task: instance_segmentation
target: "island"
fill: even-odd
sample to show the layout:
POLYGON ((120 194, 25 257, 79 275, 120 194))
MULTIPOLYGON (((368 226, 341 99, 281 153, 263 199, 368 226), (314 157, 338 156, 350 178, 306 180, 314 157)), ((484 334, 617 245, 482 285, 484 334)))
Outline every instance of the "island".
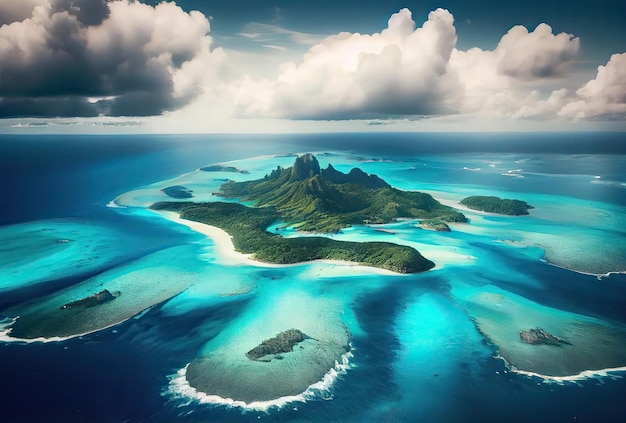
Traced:
POLYGON ((420 224, 422 228, 439 232, 451 232, 449 225, 445 222, 439 219, 433 218, 435 219, 426 219, 421 221, 420 224))
POLYGON ((312 154, 305 154, 296 159, 293 167, 285 169, 278 167, 262 179, 243 182, 228 182, 222 185, 220 195, 226 198, 234 198, 253 203, 254 207, 232 202, 195 203, 191 202, 159 202, 152 205, 151 209, 178 212, 181 218, 219 227, 231 235, 236 250, 245 254, 251 254, 255 260, 273 263, 288 264, 321 259, 349 261, 402 273, 415 273, 433 268, 434 263, 424 257, 414 248, 387 242, 354 242, 333 240, 329 237, 315 236, 288 238, 268 232, 267 228, 277 222, 285 222, 295 225, 299 231, 332 234, 354 224, 387 223, 399 218, 437 219, 443 222, 463 222, 468 221, 462 213, 441 204, 427 193, 401 191, 394 188, 375 175, 369 175, 356 167, 346 174, 335 169, 330 165, 322 171, 317 160, 312 154))
POLYGON ((118 297, 119 297, 120 293, 119 291, 112 293, 109 290, 105 289, 104 290, 79 300, 73 301, 68 303, 61 306, 61 309, 66 309, 76 307, 83 307, 88 308, 97 306, 113 300, 118 297))
POLYGON ((192 191, 185 187, 178 185, 167 187, 160 190, 170 197, 178 199, 184 199, 193 197, 192 191))
POLYGON ((201 167, 200 169, 201 171, 212 172, 229 172, 234 173, 249 174, 250 172, 246 170, 242 170, 238 169, 237 168, 232 166, 214 165, 211 165, 209 166, 201 167))
POLYGON ((262 179, 243 182, 228 182, 221 186, 222 196, 228 198, 237 198, 254 203, 256 207, 274 207, 283 221, 297 223, 297 230, 318 233, 335 233, 346 227, 357 224, 380 224, 392 222, 399 218, 431 219, 436 218, 444 222, 468 222, 464 215, 450 207, 441 204, 429 194, 411 191, 403 191, 392 187, 376 175, 370 175, 358 168, 354 168, 347 174, 339 171, 329 164, 327 168, 322 170, 315 156, 311 154, 305 154, 296 158, 293 167, 285 169, 279 166, 262 179))
POLYGON ((535 208, 524 201, 513 199, 504 199, 494 196, 469 196, 460 201, 460 204, 464 205, 469 208, 475 210, 499 214, 516 216, 529 214, 528 210, 535 208))
POLYGON ((389 270, 400 273, 414 273, 427 270, 434 267, 434 263, 424 257, 414 248, 387 242, 358 242, 340 241, 324 237, 313 236, 293 238, 285 238, 280 235, 269 233, 266 229, 280 218, 274 207, 253 208, 236 203, 215 202, 211 203, 171 202, 159 202, 152 205, 152 209, 179 212, 181 218, 219 227, 231 235, 235 249, 243 254, 252 254, 253 259, 263 262, 282 264, 292 264, 321 259, 348 261, 389 270))
POLYGON ((533 329, 525 330, 520 331, 520 340, 525 343, 533 345, 539 345, 543 344, 545 345, 560 346, 564 344, 571 345, 569 342, 553 335, 547 332, 541 328, 538 327, 533 329))
POLYGON ((288 329, 250 349, 256 334, 241 336, 236 335, 226 341, 209 342, 206 353, 190 362, 184 372, 185 384, 194 390, 211 396, 249 404, 288 398, 301 395, 312 385, 316 384, 335 373, 338 365, 344 363, 345 355, 350 352, 350 333, 339 326, 331 333, 316 327, 312 324, 305 324, 307 333, 311 332, 314 336, 308 336, 298 329, 288 329))
POLYGON ((280 333, 272 338, 265 340, 259 345, 246 353, 246 355, 250 360, 266 362, 271 361, 272 358, 281 359, 285 358, 280 354, 291 352, 293 351, 293 347, 309 337, 297 329, 290 329, 280 333))

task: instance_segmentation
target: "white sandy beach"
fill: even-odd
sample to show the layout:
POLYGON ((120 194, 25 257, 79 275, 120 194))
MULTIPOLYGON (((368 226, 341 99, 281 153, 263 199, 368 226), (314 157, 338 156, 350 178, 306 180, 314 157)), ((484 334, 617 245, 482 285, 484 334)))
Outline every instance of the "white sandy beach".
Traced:
POLYGON ((333 266, 344 266, 350 269, 350 272, 341 272, 344 277, 347 273, 354 274, 371 274, 393 276, 404 276, 404 274, 348 261, 334 260, 319 260, 290 264, 280 264, 264 262, 252 259, 250 254, 244 254, 236 251, 231 236, 225 231, 217 227, 198 222, 182 219, 178 213, 169 211, 158 211, 157 213, 169 220, 188 227, 194 231, 205 235, 213 240, 215 244, 217 253, 220 257, 220 263, 226 265, 245 265, 261 267, 281 268, 297 266, 314 262, 327 264, 333 266))
POLYGON ((194 231, 203 234, 212 239, 215 243, 217 253, 220 255, 221 263, 227 265, 245 265, 273 267, 278 265, 252 260, 249 254, 243 254, 236 251, 231 236, 225 231, 217 227, 193 221, 182 219, 178 213, 169 211, 160 211, 155 212, 169 220, 188 227, 194 231))
POLYGON ((515 218, 515 217, 519 218, 521 216, 510 216, 502 214, 483 211, 470 208, 464 205, 457 201, 449 199, 438 197, 431 192, 425 191, 432 195, 436 200, 442 204, 453 208, 463 212, 475 213, 481 215, 490 216, 511 217, 515 218))

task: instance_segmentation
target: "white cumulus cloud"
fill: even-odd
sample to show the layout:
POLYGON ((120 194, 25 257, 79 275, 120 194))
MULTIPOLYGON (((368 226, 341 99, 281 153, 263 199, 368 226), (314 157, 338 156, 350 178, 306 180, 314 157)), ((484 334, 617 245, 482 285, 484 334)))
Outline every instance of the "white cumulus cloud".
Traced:
POLYGON ((248 78, 239 85, 246 87, 245 93, 237 96, 240 114, 246 116, 258 114, 295 119, 327 120, 389 118, 404 116, 431 116, 457 114, 476 114, 482 116, 512 118, 543 118, 548 110, 555 116, 569 94, 565 92, 547 93, 540 90, 545 81, 566 76, 569 67, 579 51, 579 39, 567 33, 553 34, 550 25, 541 24, 531 33, 524 26, 515 26, 503 36, 494 50, 472 49, 465 51, 456 48, 457 37, 452 14, 444 9, 434 10, 420 27, 416 24, 409 9, 403 9, 389 18, 387 27, 378 33, 364 34, 343 32, 329 37, 310 48, 299 63, 285 63, 275 80, 252 81, 248 78))
POLYGON ((567 67, 579 52, 580 46, 579 39, 570 34, 562 33, 556 35, 552 33, 552 28, 543 22, 531 33, 523 26, 519 25, 512 28, 501 39, 494 52, 497 58, 497 70, 501 73, 515 78, 526 79, 532 79, 556 76, 565 73, 567 67))
POLYGON ((446 74, 447 64, 456 42, 456 35, 452 16, 448 11, 441 9, 431 12, 423 27, 417 28, 408 9, 404 9, 390 17, 386 30, 376 34, 341 33, 327 38, 310 49, 300 64, 286 63, 269 91, 267 81, 259 86, 262 94, 247 99, 251 102, 244 103, 243 114, 264 110, 259 103, 270 106, 269 114, 304 119, 339 119, 366 118, 379 115, 434 114, 447 112, 451 107, 446 97, 453 91, 454 81, 447 81, 446 74))
POLYGON ((188 103, 199 93, 198 89, 214 72, 225 54, 219 49, 211 50, 210 24, 205 16, 198 12, 187 13, 174 3, 161 3, 153 7, 142 3, 128 0, 118 0, 106 3, 99 0, 53 0, 34 7, 30 17, 0 27, 0 117, 39 116, 43 117, 68 116, 126 115, 131 116, 153 115, 178 108, 188 103))
POLYGON ((606 66, 599 66, 596 78, 588 82, 576 91, 576 97, 568 103, 560 110, 559 115, 576 119, 595 118, 626 119, 626 53, 612 55, 606 66))
POLYGON ((208 19, 199 12, 186 12, 171 1, 152 6, 133 0, 0 0, 0 43, 0 117, 148 116, 165 114, 163 120, 173 123, 202 121, 208 125, 242 118, 304 120, 362 120, 369 123, 396 119, 415 120, 433 117, 446 119, 619 120, 626 119, 626 53, 613 55, 606 65, 599 66, 596 77, 574 90, 567 81, 580 48, 579 38, 567 33, 555 34, 548 24, 540 24, 532 31, 517 25, 502 36, 494 50, 458 48, 453 14, 443 8, 432 11, 421 25, 416 23, 409 8, 393 14, 382 31, 370 34, 343 32, 323 38, 266 24, 249 24, 241 35, 264 48, 262 55, 288 53, 290 45, 312 45, 300 60, 285 63, 272 75, 260 80, 250 76, 261 61, 243 53, 214 47, 208 19))
POLYGON ((579 39, 567 33, 553 34, 550 25, 541 24, 532 33, 522 26, 515 26, 503 36, 494 50, 483 50, 479 48, 472 48, 466 51, 455 49, 449 63, 448 72, 458 80, 461 87, 457 104, 459 113, 480 115, 485 117, 545 119, 547 115, 554 117, 567 95, 566 91, 558 90, 553 93, 544 93, 539 89, 546 81, 565 75, 569 67, 579 50, 579 39))

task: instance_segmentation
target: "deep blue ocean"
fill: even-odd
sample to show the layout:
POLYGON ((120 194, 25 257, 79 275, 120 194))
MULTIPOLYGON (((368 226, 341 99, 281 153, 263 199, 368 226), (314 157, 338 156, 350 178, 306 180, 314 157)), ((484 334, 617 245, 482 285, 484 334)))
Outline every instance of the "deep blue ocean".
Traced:
MULTIPOLYGON (((0 263, 14 273, 0 273, 0 317, 7 310, 116 271, 125 269, 175 247, 196 248, 200 235, 163 219, 108 206, 119 195, 191 172, 204 165, 264 156, 269 164, 275 155, 306 152, 333 152, 342 156, 341 170, 357 165, 402 189, 411 189, 413 181, 423 190, 454 200, 463 193, 505 193, 525 198, 537 208, 537 220, 524 221, 531 236, 524 238, 524 226, 509 227, 509 219, 475 215, 476 231, 453 231, 444 241, 459 248, 458 256, 473 256, 476 264, 456 263, 454 256, 445 267, 400 284, 392 277, 365 278, 364 288, 350 298, 348 284, 359 284, 359 277, 337 277, 326 287, 345 303, 354 334, 351 367, 324 393, 308 401, 262 411, 202 403, 170 392, 170 381, 179 369, 197 357, 207 343, 255 307, 257 298, 245 295, 224 301, 200 301, 201 293, 189 290, 115 326, 61 342, 0 342, 0 422, 528 422, 626 422, 626 371, 557 384, 510 371, 504 361, 495 357, 507 338, 490 325, 499 319, 484 298, 498 296, 498 306, 509 301, 515 309, 507 318, 516 319, 536 313, 537 319, 572 321, 579 316, 622 330, 626 325, 626 274, 598 278, 592 274, 626 271, 626 135, 589 133, 581 134, 326 134, 304 135, 21 135, 0 135, 0 177, 3 197, 0 213, 0 263), (88 249, 102 238, 102 253, 89 263, 67 256, 67 265, 45 262, 45 253, 13 248, 39 225, 73 224, 73 238, 87 237, 88 249), (492 232, 501 226, 512 236, 506 241, 526 242, 523 247, 505 244, 492 232), (567 211, 552 223, 551 209, 567 211), (580 250, 570 246, 578 239, 585 239, 580 250), (582 260, 593 249, 592 262, 582 260)), ((597 362, 618 362, 626 347, 620 337, 602 333, 584 343, 604 343, 597 362)), ((285 270, 247 271, 245 276, 260 281, 284 278, 303 279, 306 269, 297 275, 285 270)), ((438 241, 401 224, 396 230, 410 242, 432 243, 436 253, 438 241)), ((361 238, 380 236, 373 231, 346 235, 361 238)))

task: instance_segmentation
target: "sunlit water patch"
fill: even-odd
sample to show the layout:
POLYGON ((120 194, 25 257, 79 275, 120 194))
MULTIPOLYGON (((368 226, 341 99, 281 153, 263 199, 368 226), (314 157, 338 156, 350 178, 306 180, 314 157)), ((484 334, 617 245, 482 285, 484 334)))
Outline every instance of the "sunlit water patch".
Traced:
POLYGON ((451 187, 446 191, 428 191, 442 203, 459 209, 470 219, 470 225, 455 225, 454 229, 469 234, 482 236, 495 242, 504 242, 512 246, 523 247, 538 247, 544 251, 543 259, 560 267, 587 274, 602 275, 626 271, 626 215, 623 208, 615 205, 559 196, 550 196, 528 193, 523 195, 483 189, 474 191, 479 195, 492 195, 508 198, 516 196, 523 199, 535 207, 528 216, 505 216, 471 210, 461 205, 459 201, 471 193, 465 187, 462 192, 454 193, 456 187, 451 187))
POLYGON ((73 275, 87 273, 99 268, 124 254, 126 250, 124 243, 119 243, 126 238, 120 231, 101 223, 68 219, 61 220, 46 220, 0 227, 0 291, 12 289, 73 275))
POLYGON ((485 363, 492 359, 492 351, 483 341, 481 335, 461 308, 441 293, 422 292, 409 296, 407 306, 398 315, 394 329, 400 345, 394 365, 394 382, 399 393, 398 398, 378 408, 377 415, 380 421, 387 419, 410 420, 416 411, 426 416, 445 416, 451 414, 446 404, 450 394, 450 387, 470 377, 480 377, 484 372, 485 363))
MULTIPOLYGON (((560 196, 525 192, 521 181, 515 188, 521 192, 508 191, 513 186, 506 182, 500 187, 494 186, 428 182, 433 176, 445 172, 483 172, 521 175, 529 160, 522 158, 485 164, 470 162, 461 167, 453 160, 421 161, 426 183, 414 179, 417 166, 409 166, 403 160, 370 160, 347 155, 336 154, 319 159, 323 167, 330 161, 339 170, 346 172, 357 165, 403 189, 427 189, 446 204, 460 208, 470 219, 470 224, 452 224, 452 233, 439 233, 422 229, 418 220, 405 220, 385 225, 354 226, 328 236, 334 239, 359 242, 385 241, 414 247, 426 257, 435 261, 438 269, 449 270, 467 268, 469 280, 482 280, 481 269, 489 268, 490 278, 502 278, 522 289, 541 289, 541 283, 506 265, 492 266, 498 259, 498 250, 479 248, 482 243, 497 245, 520 260, 538 261, 544 259, 569 269, 595 274, 621 270, 624 263, 623 211, 617 206, 560 196), (535 206, 530 216, 502 216, 470 210, 458 204, 463 197, 474 194, 500 196, 506 198, 521 198, 535 206), (607 235, 615 241, 608 247, 599 245, 607 235)), ((275 326, 257 326, 260 319, 249 314, 256 310, 264 316, 260 321, 265 322, 278 312, 280 301, 278 296, 273 299, 271 310, 254 306, 240 318, 241 323, 226 330, 208 344, 205 353, 191 367, 192 379, 199 380, 197 376, 217 367, 219 362, 238 357, 232 367, 255 373, 248 368, 256 364, 246 362, 243 350, 251 347, 245 335, 253 326, 257 336, 266 339, 289 327, 275 326)), ((236 169, 250 169, 249 173, 234 172, 233 179, 242 180, 262 177, 278 165, 289 166, 293 157, 259 157, 252 159, 234 161, 220 166, 236 169)), ((581 361, 580 357, 589 353, 587 342, 569 349, 574 351, 567 367, 551 367, 555 362, 550 349, 537 369, 547 375, 588 370, 597 364, 581 361)), ((294 266, 291 275, 321 280, 350 275, 351 265, 326 263, 294 266)), ((222 198, 209 191, 220 188, 216 181, 201 189, 209 173, 222 173, 197 171, 166 183, 155 184, 155 188, 170 184, 184 184, 211 201, 218 201, 222 198)), ((261 378, 242 391, 217 391, 219 386, 230 386, 224 378, 240 378, 235 374, 221 374, 220 382, 200 387, 202 392, 215 391, 211 394, 245 403, 256 400, 253 386, 260 384, 261 378)), ((246 278, 241 275, 235 278, 224 277, 225 287, 232 281, 236 295, 253 295, 253 304, 262 304, 267 295, 267 284, 261 288, 256 281, 241 282, 246 278)), ((620 330, 599 321, 584 327, 599 339, 606 335, 622 342, 620 330)), ((513 365, 522 368, 529 363, 525 359, 510 353, 507 347, 523 329, 515 329, 509 338, 486 335, 503 343, 503 356, 513 358, 513 365)), ((170 307, 182 310, 200 302, 199 298, 208 295, 206 290, 196 298, 192 294, 194 288, 171 303, 170 307)), ((312 236, 298 232, 289 222, 278 222, 267 230, 288 237, 312 236)), ((475 317, 483 333, 512 330, 498 319, 491 321, 475 317)), ((611 366, 622 359, 606 359, 616 352, 608 346, 604 353, 598 353, 599 363, 608 360, 611 366)), ((163 200, 163 192, 155 190, 149 202, 163 200)), ((576 334, 574 324, 563 323, 567 334, 576 334)), ((519 314, 541 316, 540 307, 531 314, 530 307, 519 314)), ((303 385, 280 396, 302 393, 303 385)), ((461 296, 462 303, 470 310, 473 302, 461 296)), ((544 346, 528 350, 544 352, 544 346)), ((289 297, 288 291, 281 290, 280 295, 289 297)), ((310 303, 324 304, 320 298, 310 303)), ((578 322, 582 317, 577 315, 572 321, 578 322)), ((209 295, 216 301, 215 291, 209 295)), ((349 308, 335 304, 345 311, 349 308)))
MULTIPOLYGON (((556 156, 556 167, 550 170, 548 161, 539 157, 518 155, 503 155, 491 160, 480 155, 425 156, 419 160, 407 158, 384 160, 374 157, 360 157, 339 153, 319 157, 322 168, 331 162, 336 169, 346 172, 355 167, 359 167, 384 179, 394 186, 406 190, 420 190, 429 192, 446 204, 461 210, 471 219, 470 225, 453 225, 453 230, 487 236, 497 241, 509 241, 518 246, 527 247, 537 246, 545 251, 545 259, 559 266, 580 272, 600 275, 612 272, 626 271, 626 214, 622 207, 598 201, 565 196, 560 192, 546 193, 550 186, 563 187, 563 178, 574 187, 580 187, 579 178, 590 178, 586 173, 574 174, 566 164, 575 163, 578 169, 593 174, 604 162, 583 163, 584 156, 556 156), (530 216, 499 216, 470 210, 459 204, 460 200, 469 195, 492 195, 504 198, 519 198, 533 205, 530 216), (502 173, 520 175, 526 172, 529 180, 512 183, 506 182, 494 183, 494 174, 502 173), (487 173, 482 176, 467 177, 466 173, 487 173), (612 241, 606 243, 607 235, 612 241), (471 172, 466 169, 481 170, 471 172)), ((426 248, 419 242, 430 243, 437 263, 444 263, 451 259, 459 264, 462 260, 450 256, 451 251, 443 252, 437 245, 447 246, 447 240, 436 235, 420 236, 414 232, 407 234, 400 231, 399 236, 390 241, 413 246, 421 251, 426 248)), ((256 176, 266 173, 277 165, 290 166, 291 157, 282 157, 279 164, 273 156, 229 162, 233 167, 254 169, 256 176)), ((381 233, 364 233, 365 229, 349 229, 338 235, 338 239, 363 240, 385 240, 381 233)), ((279 224, 269 229, 285 236, 299 236, 292 227, 283 227, 279 224)), ((576 194, 584 193, 577 188, 567 193, 576 194)), ((620 176, 613 172, 609 175, 614 178, 620 176)), ((253 175, 243 175, 253 180, 253 175)))
MULTIPOLYGON (((366 335, 349 305, 359 293, 379 289, 389 283, 380 278, 389 272, 342 263, 321 262, 264 270, 244 265, 221 267, 220 254, 211 240, 198 238, 194 245, 165 250, 110 271, 58 293, 11 308, 9 315, 18 319, 4 321, 5 339, 59 340, 109 327, 169 299, 160 312, 180 317, 207 307, 247 298, 247 307, 204 346, 198 357, 171 377, 170 389, 173 394, 211 403, 261 409, 318 397, 348 365, 350 337, 366 335), (245 354, 263 341, 294 327, 309 337, 292 352, 262 363, 250 359, 245 354), (116 298, 94 307, 64 307, 106 289, 116 298), (352 280, 361 274, 365 281, 356 289, 339 280, 352 280)), ((418 220, 404 220, 389 224, 351 227, 329 237, 357 242, 386 241, 414 247, 438 264, 434 271, 487 266, 496 259, 494 252, 478 249, 479 242, 501 243, 502 248, 517 248, 524 259, 537 260, 545 256, 532 245, 544 249, 546 259, 567 268, 597 273, 622 263, 623 244, 616 242, 612 249, 600 248, 601 238, 614 229, 619 236, 621 211, 598 203, 580 202, 566 198, 528 193, 524 195, 484 186, 445 185, 416 181, 410 174, 418 169, 402 161, 355 159, 347 155, 319 156, 322 167, 330 163, 345 172, 358 165, 403 189, 427 189, 450 206, 461 208, 470 219, 470 224, 452 224, 452 233, 438 233, 421 228, 418 220), (498 216, 464 209, 457 202, 468 194, 519 196, 536 207, 529 217, 498 216), (563 214, 574 205, 575 213, 563 214), (593 254, 602 249, 602 258, 593 254)), ((501 354, 515 369, 550 376, 567 376, 587 370, 619 366, 622 358, 612 347, 591 352, 594 343, 624 342, 620 329, 601 321, 540 306, 502 290, 497 297, 511 301, 504 314, 497 314, 499 303, 484 300, 494 293, 469 294, 456 284, 452 292, 475 320, 480 330, 497 346, 501 354), (519 332, 522 326, 543 326, 565 338, 578 337, 585 342, 560 347, 519 345, 519 332), (568 351, 568 359, 558 363, 556 351, 568 351), (593 354, 593 361, 583 358, 593 354)), ((399 386, 414 383, 415 373, 426 371, 425 378, 440 377, 461 357, 475 353, 486 354, 472 325, 454 305, 441 297, 422 294, 402 315, 397 327, 406 356, 398 360, 398 369, 414 369, 397 375, 399 386), (450 354, 434 353, 434 333, 454 339, 463 333, 461 344, 446 344, 450 354), (429 368, 414 363, 430 362, 429 368), (435 363, 440 363, 440 369, 433 372, 435 363), (416 314, 421 326, 415 328, 416 314)), ((216 193, 224 181, 258 179, 277 166, 289 167, 294 157, 266 156, 224 163, 162 181, 119 196, 111 206, 132 206, 119 212, 151 219, 157 216, 144 208, 158 201, 224 201, 216 193)), ((522 175, 524 162, 507 165, 469 163, 447 171, 522 175)), ((501 265, 491 271, 493 278, 516 274, 510 282, 537 287, 536 282, 501 265)), ((267 230, 289 237, 308 236, 282 221, 267 230)), ((421 163, 427 175, 441 174, 451 162, 421 163)), ((59 232, 44 240, 63 248, 72 235, 59 232)), ((45 246, 40 256, 48 258, 50 245, 45 246)), ((33 246, 44 242, 35 238, 33 246)))
POLYGON ((4 329, 4 340, 60 340, 93 332, 115 325, 143 311, 180 293, 195 283, 212 279, 204 261, 197 259, 198 251, 197 246, 182 246, 163 250, 101 274, 88 280, 42 298, 37 298, 15 306, 2 312, 5 316, 15 318, 14 323, 4 329), (108 294, 101 295, 99 300, 91 302, 87 299, 104 292, 108 294))
MULTIPOLYGON (((436 186, 440 191, 431 191, 445 203, 462 209, 470 219, 470 223, 453 225, 453 234, 434 233, 420 228, 417 220, 402 221, 385 225, 363 226, 347 228, 336 234, 327 236, 340 240, 363 242, 372 241, 386 241, 414 247, 438 264, 437 268, 448 266, 486 266, 497 258, 490 252, 477 249, 477 242, 501 243, 504 248, 520 248, 520 257, 537 261, 544 258, 555 264, 574 270, 596 274, 614 271, 621 271, 624 264, 624 239, 621 235, 623 212, 614 206, 559 196, 551 196, 529 192, 524 195, 487 187, 469 187, 465 185, 440 185, 436 186), (500 216, 469 210, 459 205, 458 201, 469 194, 494 195, 505 197, 521 196, 536 207, 529 216, 521 217, 500 216), (608 248, 605 244, 605 237, 613 231, 615 240, 608 248)), ((406 163, 399 161, 356 159, 338 154, 320 160, 332 158, 334 166, 339 170, 348 171, 357 164, 404 189, 420 189, 420 183, 406 177, 406 163)), ((253 169, 252 173, 261 175, 276 166, 276 157, 263 157, 247 160, 240 160, 228 163, 230 167, 238 169, 253 169)), ((491 276, 496 278, 516 275, 512 280, 521 285, 538 287, 537 282, 518 273, 513 269, 502 267, 500 277, 497 272, 499 268, 492 269, 491 276)), ((521 174, 520 166, 527 164, 526 159, 517 159, 508 164, 501 162, 486 166, 492 173, 503 172, 521 174)), ((309 276, 320 278, 344 275, 350 268, 339 264, 334 272, 332 266, 323 266, 317 270, 311 268, 309 276)), ((289 237, 311 236, 297 232, 293 226, 280 222, 267 230, 289 237)), ((183 183, 195 187, 193 179, 200 180, 207 178, 200 170, 167 183, 183 183)), ((453 170, 478 172, 484 169, 484 164, 473 167, 463 166, 453 170)), ((444 160, 433 165, 441 171, 451 164, 444 160)), ((291 158, 281 158, 280 166, 288 166, 291 158)), ((251 173, 245 178, 238 174, 237 179, 254 179, 251 173)), ((150 199, 155 201, 163 198, 161 193, 150 199)), ((423 168, 433 167, 432 163, 423 162, 423 168)), ((409 171, 416 170, 414 165, 409 171)), ((215 183, 210 189, 216 189, 215 183)))
MULTIPOLYGON (((464 210, 471 223, 450 225, 453 232, 439 233, 423 229, 417 219, 344 229, 335 239, 394 242, 413 246, 438 265, 431 272, 400 276, 350 263, 321 261, 283 266, 255 262, 221 248, 214 232, 166 218, 144 208, 157 201, 225 201, 216 193, 223 182, 262 178, 278 166, 291 167, 295 155, 262 156, 228 162, 222 161, 242 153, 213 154, 218 145, 228 144, 229 136, 184 155, 189 165, 165 166, 183 158, 174 152, 187 149, 179 145, 161 154, 161 163, 146 155, 125 158, 122 174, 118 157, 103 164, 112 170, 104 178, 91 166, 82 197, 68 195, 68 204, 58 208, 33 200, 34 216, 92 216, 94 221, 47 221, 77 224, 75 232, 59 232, 48 238, 29 229, 45 228, 44 222, 34 222, 16 231, 27 236, 4 237, 0 271, 3 299, 12 312, 0 321, 0 336, 11 343, 1 347, 6 383, 0 421, 90 420, 211 421, 531 421, 538 420, 619 421, 624 379, 619 378, 624 352, 623 274, 597 279, 569 271, 596 273, 622 268, 624 246, 624 157, 510 154, 411 156, 404 147, 396 149, 396 156, 375 156, 361 151, 316 155, 324 168, 328 163, 345 172, 357 166, 401 189, 427 191, 456 208, 466 195, 493 195, 524 200, 535 206, 528 217, 509 217, 464 210), (256 345, 289 328, 298 328, 311 337, 299 348, 267 362, 253 362, 244 354, 256 345), (559 346, 520 344, 519 331, 539 327, 571 343, 559 346), (99 305, 62 308, 107 289, 112 295, 99 305), (89 255, 87 239, 103 243, 99 259, 89 255), (545 380, 578 380, 560 387, 529 376, 536 374, 545 380), (41 407, 23 408, 23 397, 37 397, 41 407), (279 391, 272 380, 286 381, 289 391, 279 391), (493 356, 499 351, 516 374, 493 356), (219 160, 211 170, 193 170, 219 160), (110 184, 116 177, 128 184, 110 184), (601 379, 577 381, 585 376, 601 379)), ((268 229, 287 237, 310 236, 281 221, 268 229)), ((320 145, 293 148, 274 143, 270 151, 311 151, 320 145)), ((333 135, 325 148, 341 148, 341 136, 333 135)), ((9 213, 8 222, 30 217, 9 213)))
POLYGON ((476 287, 455 283, 452 293, 466 309, 480 330, 497 348, 501 357, 516 371, 544 376, 549 378, 562 377, 584 377, 595 372, 605 372, 605 369, 623 368, 626 364, 626 352, 621 346, 626 345, 626 327, 582 315, 544 306, 519 296, 490 285, 476 287), (539 342, 535 344, 522 341, 521 332, 539 328, 562 341, 560 342, 539 342))
MULTIPOLYGON (((199 357, 185 367, 184 374, 190 388, 206 395, 203 400, 237 405, 271 403, 297 400, 312 385, 324 380, 325 376, 346 358, 345 354, 349 352, 350 332, 341 318, 343 307, 341 301, 328 295, 314 295, 295 278, 275 279, 267 278, 258 282, 264 285, 245 311, 217 336, 207 343, 199 357), (289 329, 297 329, 306 335, 306 339, 294 346, 293 350, 258 360, 249 358, 247 353, 265 341, 289 329)), ((173 387, 184 388, 185 384, 178 382, 173 387)))
POLYGON ((216 164, 209 164, 193 171, 168 180, 157 182, 120 195, 112 202, 116 206, 148 207, 157 201, 192 201, 197 202, 220 201, 231 201, 214 194, 219 191, 221 185, 229 181, 243 181, 262 178, 278 166, 289 167, 294 160, 293 156, 262 156, 241 160, 237 160, 216 164), (185 197, 167 195, 167 187, 181 187, 188 191, 191 196, 185 197))
POLYGON ((615 206, 557 197, 526 195, 536 208, 531 211, 531 216, 513 217, 482 214, 464 211, 471 220, 471 225, 458 227, 458 230, 485 236, 501 242, 506 242, 513 246, 524 247, 539 247, 545 251, 545 259, 558 266, 583 273, 601 275, 612 272, 626 272, 626 214, 615 206))
MULTIPOLYGON (((362 336, 363 332, 350 305, 355 297, 367 292, 374 292, 391 283, 404 284, 417 283, 398 276, 382 277, 364 267, 356 274, 331 270, 349 266, 320 261, 297 266, 273 268, 262 270, 248 267, 230 270, 241 276, 246 272, 250 290, 224 300, 241 296, 248 298, 248 306, 199 352, 198 357, 171 377, 170 394, 177 398, 190 398, 202 403, 240 407, 246 409, 267 409, 292 403, 324 398, 332 387, 335 380, 347 371, 352 354, 349 342, 353 335, 362 336), (306 339, 294 346, 292 351, 266 357, 260 361, 250 359, 246 354, 262 342, 290 329, 297 329, 306 335, 306 339), (322 273, 325 277, 314 277, 322 273)), ((162 310, 167 313, 188 313, 190 304, 195 304, 196 309, 205 306, 215 299, 214 293, 196 286, 169 302, 162 310)))

